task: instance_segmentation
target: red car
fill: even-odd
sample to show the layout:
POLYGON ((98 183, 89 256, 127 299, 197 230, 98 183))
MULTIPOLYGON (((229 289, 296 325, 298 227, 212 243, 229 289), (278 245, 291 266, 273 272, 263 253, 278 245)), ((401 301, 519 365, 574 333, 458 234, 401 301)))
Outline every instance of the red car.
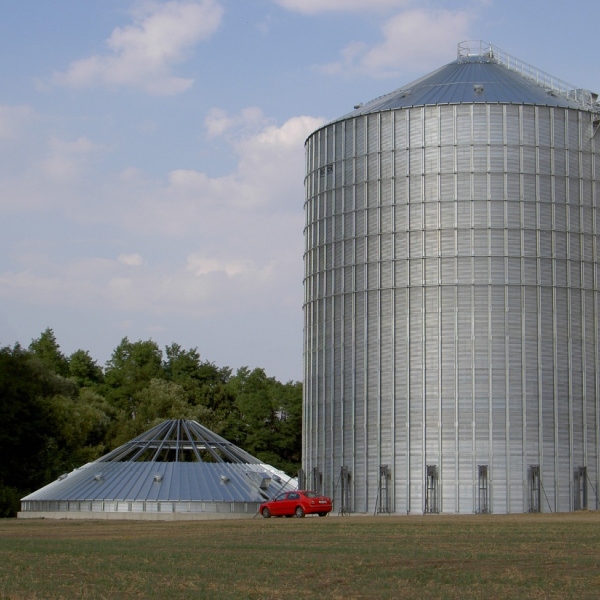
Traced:
POLYGON ((294 516, 301 518, 308 514, 317 514, 321 517, 327 516, 332 509, 332 502, 330 498, 311 491, 298 490, 296 491, 283 493, 272 500, 261 504, 259 511, 265 519, 274 516, 283 516, 290 517, 294 516))

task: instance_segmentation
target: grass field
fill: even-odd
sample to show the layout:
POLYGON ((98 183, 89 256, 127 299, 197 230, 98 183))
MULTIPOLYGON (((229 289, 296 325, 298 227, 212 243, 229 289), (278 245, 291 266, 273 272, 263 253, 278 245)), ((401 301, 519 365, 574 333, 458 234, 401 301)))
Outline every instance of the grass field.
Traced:
POLYGON ((358 517, 181 522, 0 520, 0 598, 15 600, 100 598, 113 599, 245 598, 249 599, 330 598, 600 598, 600 511, 568 514, 496 516, 358 517))

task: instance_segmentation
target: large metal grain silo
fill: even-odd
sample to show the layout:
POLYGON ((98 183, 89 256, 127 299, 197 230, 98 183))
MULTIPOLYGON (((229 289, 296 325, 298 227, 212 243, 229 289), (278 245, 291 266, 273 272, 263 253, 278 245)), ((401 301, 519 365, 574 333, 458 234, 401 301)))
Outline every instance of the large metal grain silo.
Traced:
POLYGON ((598 505, 600 420, 598 220, 600 157, 600 116, 595 94, 575 88, 509 56, 489 44, 460 44, 457 60, 403 88, 366 104, 311 134, 306 143, 304 358, 304 471, 307 485, 333 495, 340 511, 397 513, 568 511, 598 505))

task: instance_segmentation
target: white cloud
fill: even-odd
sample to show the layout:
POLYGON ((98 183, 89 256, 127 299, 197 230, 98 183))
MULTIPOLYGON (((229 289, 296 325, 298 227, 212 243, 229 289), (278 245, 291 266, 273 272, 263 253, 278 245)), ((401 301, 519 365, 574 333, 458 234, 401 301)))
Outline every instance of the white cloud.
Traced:
MULTIPOLYGON (((92 258, 77 260, 57 254, 60 241, 49 240, 50 248, 41 249, 34 240, 27 241, 0 272, 0 297, 43 306, 85 306, 150 315, 185 315, 195 317, 218 314, 239 314, 268 307, 273 313, 291 305, 295 311, 301 305, 304 153, 304 139, 324 121, 306 116, 293 117, 278 127, 254 108, 233 116, 219 111, 218 118, 231 125, 222 129, 223 138, 237 156, 237 166, 229 174, 216 178, 198 170, 173 170, 164 181, 131 167, 109 177, 102 170, 85 172, 84 185, 67 188, 41 170, 32 175, 32 189, 22 186, 14 191, 25 204, 17 205, 22 210, 39 202, 63 215, 75 240, 85 235, 76 231, 81 223, 92 222, 94 231, 107 231, 106 244, 112 245, 135 239, 135 252, 114 253, 115 258, 92 258), (82 202, 79 196, 84 188, 93 198, 82 202)), ((95 151, 94 144, 84 138, 70 142, 53 139, 48 145, 56 152, 68 155, 79 149, 83 154, 95 151)))
POLYGON ((25 257, 23 270, 0 272, 0 297, 20 298, 28 304, 40 305, 83 306, 90 308, 108 308, 119 311, 133 311, 156 315, 175 314, 197 317, 226 312, 229 308, 237 312, 265 303, 264 295, 271 293, 271 299, 278 303, 278 283, 284 270, 273 263, 258 267, 253 261, 240 259, 227 260, 191 254, 175 264, 156 264, 139 269, 129 270, 122 260, 94 259, 79 260, 65 264, 56 264, 43 255, 25 257))
POLYGON ((273 19, 272 15, 267 15, 264 21, 261 22, 256 25, 257 29, 260 33, 260 34, 264 36, 268 34, 270 32, 273 21, 273 19))
POLYGON ((81 137, 74 141, 67 141, 54 137, 49 140, 48 147, 48 151, 46 157, 41 160, 40 164, 41 168, 51 179, 62 182, 71 182, 78 178, 86 167, 86 162, 89 155, 96 151, 100 150, 100 146, 95 144, 87 138, 81 137))
POLYGON ((249 107, 242 110, 239 115, 230 115, 222 109, 216 108, 211 109, 206 117, 204 122, 207 132, 209 138, 214 138, 233 131, 234 134, 238 136, 244 133, 255 133, 271 122, 266 118, 258 107, 249 107))
POLYGON ((132 267, 137 267, 143 265, 143 260, 142 256, 138 253, 134 253, 132 254, 121 254, 117 257, 117 261, 122 264, 132 267))
MULTIPOLYGON (((302 192, 304 175, 304 142, 309 133, 324 123, 323 119, 299 115, 290 119, 280 127, 273 125, 264 126, 255 134, 248 134, 243 124, 235 131, 229 125, 226 129, 232 134, 227 139, 237 156, 237 168, 227 175, 211 178, 204 172, 188 169, 170 171, 167 182, 158 183, 139 171, 127 170, 123 173, 114 192, 107 192, 111 197, 128 197, 128 202, 115 207, 121 224, 134 232, 157 232, 163 235, 184 235, 191 231, 202 232, 209 236, 216 235, 221 227, 226 235, 238 218, 248 221, 257 217, 265 218, 264 212, 282 211, 294 209, 301 213, 303 202, 302 192)), ((222 122, 243 122, 243 116, 220 113, 222 122)), ((261 120, 253 112, 252 122, 261 120)))
POLYGON ((347 46, 342 52, 342 60, 337 62, 322 66, 321 70, 326 73, 357 72, 378 76, 396 75, 399 70, 419 71, 450 62, 455 57, 457 41, 469 38, 469 28, 474 17, 473 12, 436 9, 416 9, 405 11, 387 20, 382 28, 383 38, 382 42, 370 48, 366 44, 355 42, 347 46))
POLYGON ((367 10, 371 11, 381 9, 389 9, 401 7, 407 5, 407 0, 275 0, 276 3, 286 9, 306 14, 314 14, 331 11, 347 12, 367 10))
POLYGON ((107 54, 95 55, 73 62, 65 73, 55 73, 52 79, 54 83, 76 87, 107 86, 132 86, 154 95, 171 95, 184 92, 192 85, 193 80, 171 75, 172 66, 184 61, 196 44, 209 38, 219 27, 223 10, 216 0, 187 0, 189 1, 147 2, 134 14, 134 24, 116 28, 106 42, 107 54))
POLYGON ((33 111, 28 106, 6 106, 0 105, 0 143, 18 138, 20 131, 33 117, 33 111))
MULTIPOLYGON (((101 182, 91 181, 102 167, 107 148, 83 136, 73 139, 67 139, 48 131, 49 122, 30 110, 18 110, 13 112, 14 120, 8 122, 5 128, 6 136, 0 138, 0 214, 38 210, 74 207, 85 202, 98 193, 101 182), (19 122, 18 115, 26 115, 19 122)), ((0 113, 11 115, 11 111, 0 109, 0 113)))
POLYGON ((192 254, 187 257, 187 262, 186 269, 196 276, 205 275, 211 273, 221 272, 230 277, 255 271, 255 266, 253 262, 248 260, 237 260, 229 261, 213 258, 208 258, 199 254, 192 254))
POLYGON ((468 38, 469 27, 474 15, 468 11, 428 10, 417 9, 400 14, 390 19, 383 27, 384 41, 368 51, 362 59, 362 64, 368 69, 393 69, 398 67, 420 69, 454 58, 458 41, 468 38), (436 40, 432 45, 431 40, 436 40))

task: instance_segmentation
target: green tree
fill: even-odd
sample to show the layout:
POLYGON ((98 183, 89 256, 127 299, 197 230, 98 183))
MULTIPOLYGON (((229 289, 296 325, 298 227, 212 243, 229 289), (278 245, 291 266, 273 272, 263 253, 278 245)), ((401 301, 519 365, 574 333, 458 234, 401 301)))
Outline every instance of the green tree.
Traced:
POLYGON ((224 436, 258 458, 291 474, 299 469, 301 458, 301 424, 302 398, 300 384, 282 384, 274 378, 267 376, 263 369, 258 368, 251 371, 245 367, 238 370, 235 376, 230 379, 229 386, 230 390, 235 399, 236 412, 230 413, 224 436))
POLYGON ((69 377, 75 381, 79 387, 93 387, 103 382, 104 378, 103 371, 92 358, 88 352, 80 349, 71 354, 68 360, 69 370, 69 377))
POLYGON ((0 515, 14 515, 19 506, 14 504, 15 498, 20 497, 48 482, 48 475, 52 470, 52 443, 55 427, 46 399, 54 395, 61 394, 69 395, 75 393, 76 388, 74 384, 56 375, 51 369, 48 363, 17 346, 12 349, 8 347, 0 348, 0 515))
POLYGON ((52 437, 53 456, 49 466, 52 472, 48 473, 49 477, 53 477, 95 460, 104 454, 106 450, 106 437, 111 424, 114 412, 103 397, 88 388, 83 388, 77 396, 56 395, 47 400, 47 409, 54 426, 52 437))
POLYGON ((0 516, 14 516, 20 497, 54 480, 58 475, 97 458, 166 419, 193 419, 218 433, 262 460, 293 474, 299 466, 301 446, 302 389, 300 383, 283 384, 265 374, 264 370, 241 368, 233 377, 230 367, 219 367, 201 359, 197 348, 186 350, 174 343, 165 348, 165 356, 153 340, 133 342, 124 337, 107 363, 105 375, 87 351, 77 350, 67 360, 62 353, 52 330, 48 328, 25 350, 19 346, 0 348, 0 496, 0 516))
POLYGON ((55 373, 64 377, 69 376, 69 364, 64 354, 60 351, 60 347, 57 342, 53 330, 48 327, 37 339, 33 339, 29 346, 29 350, 49 367, 55 373))
POLYGON ((169 380, 181 386, 186 392, 190 405, 207 408, 210 412, 203 411, 205 418, 210 418, 210 422, 200 422, 211 429, 220 434, 225 421, 232 411, 236 410, 233 397, 230 392, 227 385, 231 376, 231 369, 227 367, 221 368, 207 361, 202 361, 196 347, 190 350, 183 350, 177 343, 165 348, 166 359, 164 366, 165 373, 169 380))
POLYGON ((166 359, 164 363, 165 374, 168 379, 179 384, 194 396, 198 396, 197 400, 206 403, 210 403, 210 399, 205 398, 208 392, 216 386, 228 383, 232 371, 228 367, 220 368, 209 362, 202 361, 196 347, 186 351, 177 344, 173 344, 165 348, 166 359))
POLYGON ((190 419, 198 421, 211 429, 218 422, 210 409, 200 405, 189 404, 189 397, 182 385, 160 379, 152 379, 148 386, 136 393, 132 399, 133 409, 131 413, 122 411, 114 423, 112 434, 111 447, 116 447, 139 435, 167 419, 190 419))
POLYGON ((166 359, 164 363, 165 372, 169 379, 183 384, 188 381, 198 379, 201 366, 200 355, 196 347, 186 351, 178 344, 174 343, 165 348, 165 353, 166 359))
POLYGON ((279 441, 277 451, 279 458, 282 462, 282 469, 294 476, 301 465, 302 457, 302 382, 289 382, 284 384, 277 382, 274 398, 277 407, 276 412, 278 420, 279 441))
POLYGON ((130 342, 126 336, 116 348, 106 365, 105 374, 105 396, 117 409, 132 413, 134 406, 133 396, 138 392, 147 387, 152 379, 164 379, 164 373, 162 363, 162 353, 157 344, 151 340, 146 341, 130 342))

